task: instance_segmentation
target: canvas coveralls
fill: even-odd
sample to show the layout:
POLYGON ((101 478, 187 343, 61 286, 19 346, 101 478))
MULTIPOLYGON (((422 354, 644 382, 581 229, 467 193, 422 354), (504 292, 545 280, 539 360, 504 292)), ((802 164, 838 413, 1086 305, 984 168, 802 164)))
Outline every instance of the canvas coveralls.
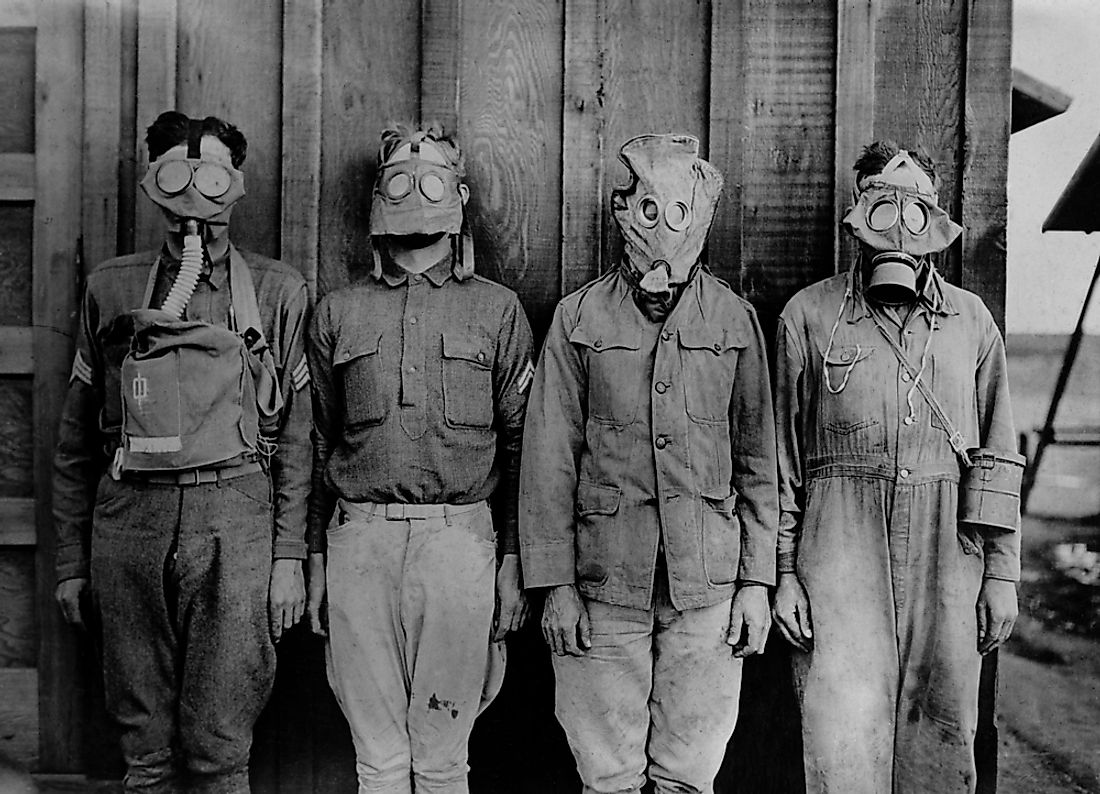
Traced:
POLYGON ((476 717, 498 691, 503 677, 503 643, 492 642, 497 554, 516 553, 516 497, 523 418, 533 368, 531 330, 515 292, 478 276, 455 278, 450 254, 423 274, 407 274, 388 259, 379 275, 330 293, 318 304, 308 350, 315 377, 314 486, 310 501, 309 540, 311 553, 327 550, 328 680, 352 729, 360 793, 467 792, 467 743, 476 717))
POLYGON ((873 312, 918 369, 933 320, 936 326, 921 375, 970 445, 1015 450, 1003 340, 990 313, 977 296, 949 284, 933 271, 907 320, 864 300, 858 269, 804 288, 788 303, 781 316, 777 339, 776 423, 779 447, 781 518, 778 571, 796 572, 808 595, 814 632, 812 652, 794 654, 794 674, 802 715, 807 791, 852 794, 972 792, 975 785, 973 744, 976 728, 980 657, 977 651, 976 603, 983 576, 1013 581, 1019 578, 1019 533, 983 530, 956 522, 960 466, 945 433, 874 323, 873 312), (853 288, 829 347, 829 336, 849 283, 853 288))
MULTIPOLYGON (((275 673, 275 653, 269 631, 268 592, 272 558, 303 559, 311 413, 304 342, 309 296, 299 272, 283 263, 231 248, 250 268, 265 338, 272 349, 285 403, 274 438, 276 448, 265 471, 256 461, 232 460, 219 469, 162 474, 124 473, 118 481, 105 473, 121 435, 120 366, 130 347, 133 325, 128 312, 141 306, 156 251, 109 259, 88 277, 69 392, 63 408, 54 465, 53 504, 58 536, 57 580, 90 577, 92 596, 101 620, 106 706, 120 726, 127 790, 245 792, 253 725, 269 696, 275 673)), ((184 318, 228 326, 230 303, 227 255, 199 282, 184 318)), ((178 273, 179 264, 162 251, 151 304, 159 307, 178 273)))
POLYGON ((521 478, 520 535, 525 587, 578 586, 591 621, 592 647, 584 656, 555 656, 556 712, 571 745, 586 792, 640 791, 647 773, 659 792, 710 791, 736 721, 742 664, 726 642, 732 597, 739 583, 773 584, 777 519, 774 431, 764 342, 753 308, 719 280, 700 268, 663 323, 649 321, 638 308, 618 268, 560 301, 548 333, 529 401, 521 478))

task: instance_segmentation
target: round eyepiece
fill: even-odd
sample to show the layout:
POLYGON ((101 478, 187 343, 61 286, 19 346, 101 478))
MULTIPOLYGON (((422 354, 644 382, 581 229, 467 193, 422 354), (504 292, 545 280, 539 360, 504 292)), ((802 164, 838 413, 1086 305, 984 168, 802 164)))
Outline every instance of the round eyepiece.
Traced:
POLYGON ((182 160, 169 160, 162 164, 156 172, 155 181, 158 188, 164 193, 170 196, 178 195, 186 190, 191 183, 192 171, 190 164, 182 160))
POLYGON ((651 196, 645 196, 639 201, 636 212, 639 223, 646 228, 652 228, 657 224, 661 214, 659 205, 655 199, 651 196))

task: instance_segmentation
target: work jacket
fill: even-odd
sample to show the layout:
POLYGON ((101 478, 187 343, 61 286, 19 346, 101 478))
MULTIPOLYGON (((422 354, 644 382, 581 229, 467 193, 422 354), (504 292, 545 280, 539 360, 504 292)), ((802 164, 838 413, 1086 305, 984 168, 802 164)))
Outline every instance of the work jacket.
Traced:
POLYGON ((671 600, 678 610, 712 605, 730 597, 737 582, 773 583, 777 518, 775 442, 768 371, 762 334, 752 307, 723 282, 701 269, 685 289, 664 324, 650 321, 638 310, 624 277, 616 269, 560 301, 547 336, 528 403, 520 481, 520 541, 525 587, 576 584, 585 597, 629 607, 650 607, 659 553, 664 555, 671 600))

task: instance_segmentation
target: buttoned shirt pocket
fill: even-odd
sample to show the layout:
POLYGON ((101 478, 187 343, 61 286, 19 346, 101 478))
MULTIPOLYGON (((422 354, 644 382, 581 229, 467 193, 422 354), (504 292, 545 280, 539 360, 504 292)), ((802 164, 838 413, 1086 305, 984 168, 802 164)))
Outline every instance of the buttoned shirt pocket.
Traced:
POLYGON ((747 341, 734 332, 723 328, 697 327, 679 329, 678 334, 682 367, 682 377, 687 412, 690 418, 698 423, 724 425, 728 423, 729 411, 739 351, 747 346, 747 341))
POLYGON ((639 333, 612 327, 605 329, 592 328, 582 325, 574 329, 570 336, 570 343, 583 349, 588 371, 588 413, 591 418, 602 422, 627 425, 635 421, 638 407, 639 385, 638 380, 644 367, 638 353, 640 346, 639 333))
POLYGON ((701 546, 705 573, 708 583, 715 586, 730 584, 736 580, 740 558, 740 546, 741 524, 736 511, 737 494, 725 492, 702 493, 701 546))
POLYGON ((447 424, 452 427, 487 429, 492 426, 494 399, 492 375, 493 352, 486 341, 451 332, 442 334, 444 411, 447 424))
POLYGON ((343 390, 345 426, 350 430, 381 424, 385 420, 387 411, 382 365, 381 335, 373 335, 340 347, 335 357, 334 370, 339 372, 343 390))
POLYGON ((580 479, 576 495, 576 574, 579 581, 595 584, 603 584, 608 578, 610 565, 617 559, 621 559, 623 555, 616 547, 619 531, 619 521, 616 515, 620 508, 621 490, 618 486, 603 485, 580 479))
POLYGON ((879 420, 868 415, 879 402, 882 384, 876 381, 870 360, 875 351, 874 346, 854 345, 833 345, 823 356, 822 399, 824 408, 821 425, 829 436, 849 436, 879 424, 879 420))

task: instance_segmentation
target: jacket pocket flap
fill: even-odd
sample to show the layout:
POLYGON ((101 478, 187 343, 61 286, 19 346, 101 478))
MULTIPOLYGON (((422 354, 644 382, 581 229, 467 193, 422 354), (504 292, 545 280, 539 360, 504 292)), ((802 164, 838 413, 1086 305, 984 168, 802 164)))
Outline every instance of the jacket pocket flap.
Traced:
POLYGON ((834 345, 825 359, 826 364, 838 366, 849 366, 853 364, 864 360, 872 355, 875 349, 873 346, 865 346, 861 345, 851 346, 836 346, 834 345))
POLYGON ((581 480, 578 484, 576 499, 576 508, 578 516, 599 515, 613 515, 618 511, 621 495, 621 489, 615 486, 601 485, 581 480))
POLYGON ((738 496, 736 492, 729 489, 714 489, 714 490, 699 494, 705 503, 710 509, 728 514, 732 514, 737 504, 738 496))
POLYGON ((334 357, 334 365, 341 365, 362 357, 375 355, 379 352, 382 334, 378 333, 370 335, 361 339, 351 340, 341 345, 334 357))
POLYGON ((443 345, 443 357, 449 359, 459 359, 467 361, 479 366, 487 368, 491 366, 490 351, 486 349, 486 345, 482 343, 454 333, 446 333, 442 335, 443 345))
POLYGON ((741 349, 746 347, 748 343, 738 332, 727 329, 711 328, 680 328, 678 333, 681 346, 687 349, 698 350, 706 350, 716 355, 720 355, 730 349, 741 349))
POLYGON ((639 350, 640 344, 637 333, 632 335, 626 334, 620 329, 610 329, 604 330, 582 326, 578 326, 571 333, 569 339, 572 344, 589 348, 598 352, 603 350, 614 349, 639 350))

